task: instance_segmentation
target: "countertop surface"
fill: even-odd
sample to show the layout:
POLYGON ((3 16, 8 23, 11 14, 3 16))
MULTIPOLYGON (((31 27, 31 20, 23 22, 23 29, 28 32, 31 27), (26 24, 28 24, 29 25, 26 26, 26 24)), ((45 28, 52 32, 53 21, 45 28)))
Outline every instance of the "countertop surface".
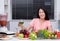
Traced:
MULTIPOLYGON (((6 39, 0 39, 0 41, 60 41, 60 39, 39 39, 33 40, 25 38, 23 39, 18 38, 13 35, 15 37, 13 37, 6 39)), ((12 31, 11 33, 13 33, 12 31)), ((10 31, 9 32, 10 34, 10 31)), ((9 36, 10 36, 10 35, 9 34, 9 36)))
POLYGON ((1 41, 60 41, 60 39, 41 39, 37 40, 25 39, 19 39, 15 37, 10 38, 12 39, 8 39, 2 40, 4 39, 0 40, 1 41))

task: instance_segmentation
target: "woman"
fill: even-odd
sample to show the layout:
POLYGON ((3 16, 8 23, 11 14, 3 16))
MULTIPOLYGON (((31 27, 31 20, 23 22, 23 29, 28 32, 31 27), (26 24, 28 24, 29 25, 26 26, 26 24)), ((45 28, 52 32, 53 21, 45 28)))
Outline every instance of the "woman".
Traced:
MULTIPOLYGON (((38 30, 48 29, 46 30, 51 31, 52 31, 51 23, 50 23, 46 10, 42 8, 40 8, 38 9, 37 18, 34 18, 30 23, 26 29, 27 30, 29 30, 31 27, 33 31, 38 32, 38 30)), ((24 27, 23 25, 19 24, 19 26, 24 27)))

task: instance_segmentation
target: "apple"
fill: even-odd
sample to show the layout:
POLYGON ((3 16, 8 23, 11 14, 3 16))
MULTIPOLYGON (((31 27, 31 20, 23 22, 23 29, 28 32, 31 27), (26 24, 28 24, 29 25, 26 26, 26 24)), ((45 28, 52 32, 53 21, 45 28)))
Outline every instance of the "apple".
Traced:
POLYGON ((26 32, 27 35, 31 34, 29 33, 31 32, 26 32))
POLYGON ((49 33, 48 38, 51 38, 53 36, 50 34, 49 33))
POLYGON ((52 39, 53 38, 56 36, 52 35, 52 39))
POLYGON ((23 34, 19 34, 19 38, 23 38, 25 36, 23 34))
POLYGON ((29 35, 29 38, 33 40, 35 40, 37 38, 37 34, 36 36, 35 32, 31 32, 29 35))
POLYGON ((26 32, 26 34, 24 34, 24 38, 28 38, 29 36, 29 32, 26 32))
POLYGON ((23 34, 24 36, 24 38, 28 38, 30 32, 26 30, 20 30, 20 34, 23 34))
POLYGON ((57 35, 52 35, 51 39, 52 38, 53 39, 57 38, 57 35))
POLYGON ((54 32, 56 35, 58 31, 59 33, 59 31, 60 30, 56 29, 55 28, 54 32))
POLYGON ((28 38, 28 35, 24 35, 24 38, 28 38))
POLYGON ((57 35, 55 35, 55 38, 57 38, 57 35))

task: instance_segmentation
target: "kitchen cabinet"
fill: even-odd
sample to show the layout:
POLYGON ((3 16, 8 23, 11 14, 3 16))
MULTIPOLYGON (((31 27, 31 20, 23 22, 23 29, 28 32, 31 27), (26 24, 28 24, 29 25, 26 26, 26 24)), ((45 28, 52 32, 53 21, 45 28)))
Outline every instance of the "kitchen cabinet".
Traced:
POLYGON ((47 8, 48 15, 50 19, 54 19, 54 0, 12 0, 12 19, 32 19, 38 16, 36 16, 37 12, 37 9, 41 7, 45 8, 46 10, 47 8))

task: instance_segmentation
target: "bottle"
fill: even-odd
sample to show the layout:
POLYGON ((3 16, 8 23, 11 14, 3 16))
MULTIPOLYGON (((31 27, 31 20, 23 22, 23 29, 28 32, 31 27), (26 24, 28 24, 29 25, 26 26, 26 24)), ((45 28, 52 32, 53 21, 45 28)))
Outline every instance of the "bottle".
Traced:
POLYGON ((16 30, 15 36, 18 37, 19 36, 19 32, 17 27, 16 30))

